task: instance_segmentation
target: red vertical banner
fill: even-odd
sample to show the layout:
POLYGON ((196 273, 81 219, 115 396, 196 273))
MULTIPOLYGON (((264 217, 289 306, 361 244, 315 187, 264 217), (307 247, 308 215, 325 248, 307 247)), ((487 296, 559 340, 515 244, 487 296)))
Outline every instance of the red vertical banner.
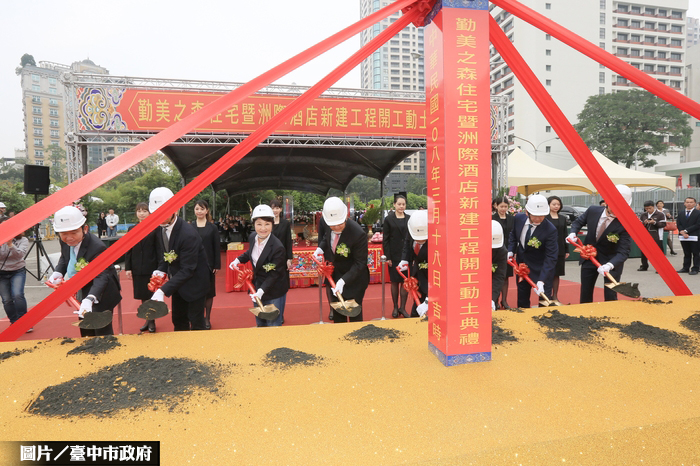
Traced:
POLYGON ((438 12, 433 12, 426 28, 426 91, 429 228, 429 348, 446 366, 491 360, 491 170, 488 2, 470 2, 475 6, 464 7, 462 2, 443 0, 438 12))

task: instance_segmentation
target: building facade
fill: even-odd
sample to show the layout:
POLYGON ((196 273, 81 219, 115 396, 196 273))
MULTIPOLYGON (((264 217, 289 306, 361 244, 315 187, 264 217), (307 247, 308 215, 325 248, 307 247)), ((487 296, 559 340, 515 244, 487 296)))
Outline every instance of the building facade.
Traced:
POLYGON ((686 36, 686 48, 689 48, 700 43, 700 19, 696 18, 688 17, 687 22, 686 29, 687 27, 686 36))

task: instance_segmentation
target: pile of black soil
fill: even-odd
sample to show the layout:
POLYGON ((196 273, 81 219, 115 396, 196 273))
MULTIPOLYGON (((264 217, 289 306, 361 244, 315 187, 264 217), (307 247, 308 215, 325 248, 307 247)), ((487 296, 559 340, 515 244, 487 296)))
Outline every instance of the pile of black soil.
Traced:
POLYGON ((634 321, 629 325, 620 328, 620 332, 626 336, 634 340, 640 339, 648 344, 664 348, 677 350, 693 356, 697 355, 697 350, 692 339, 689 337, 670 330, 660 328, 648 325, 638 321, 634 321))
POLYGON ((516 342, 519 340, 513 334, 510 330, 504 329, 497 324, 497 320, 493 318, 492 323, 492 344, 497 345, 502 344, 506 342, 516 342))
POLYGON ((664 301, 660 299, 652 298, 641 298, 641 301, 648 304, 671 304, 674 302, 670 300, 668 301, 664 301))
POLYGON ((121 346, 116 337, 111 335, 106 336, 96 337, 88 339, 80 345, 70 350, 67 354, 69 355, 74 354, 85 353, 95 355, 107 352, 117 346, 121 346))
POLYGON ((61 344, 62 345, 73 343, 75 342, 75 340, 71 338, 66 337, 62 339, 61 344))
POLYGON ((345 336, 345 339, 358 342, 369 342, 369 343, 381 341, 393 341, 401 339, 404 335, 404 332, 395 329, 378 327, 372 324, 368 324, 361 328, 350 333, 345 336))
POLYGON ((0 353, 0 362, 5 360, 11 357, 17 356, 25 352, 28 352, 32 350, 19 350, 17 349, 12 351, 8 351, 0 353))
POLYGON ((323 357, 318 356, 300 351, 293 350, 286 347, 281 347, 273 350, 266 354, 264 361, 265 365, 270 365, 285 369, 301 365, 305 366, 318 365, 323 363, 324 359, 323 357))
POLYGON ((92 415, 101 416, 109 416, 121 410, 146 407, 157 409, 159 401, 175 405, 194 393, 218 393, 221 377, 225 370, 223 365, 217 366, 183 358, 169 358, 157 359, 141 356, 116 365, 104 367, 97 372, 46 388, 27 409, 28 413, 46 416, 67 417, 92 415))
POLYGON ((501 310, 505 311, 519 313, 523 313, 525 312, 522 308, 516 307, 514 308, 506 308, 501 310))
POLYGON ((680 324, 692 331, 700 333, 700 313, 696 313, 681 321, 680 324))
POLYGON ((532 318, 542 326, 546 328, 546 336, 551 339, 558 340, 588 342, 592 342, 598 335, 598 331, 605 328, 620 328, 619 324, 611 322, 609 318, 605 317, 599 318, 579 316, 579 317, 570 316, 562 313, 555 309, 547 312, 541 316, 536 316, 532 318))

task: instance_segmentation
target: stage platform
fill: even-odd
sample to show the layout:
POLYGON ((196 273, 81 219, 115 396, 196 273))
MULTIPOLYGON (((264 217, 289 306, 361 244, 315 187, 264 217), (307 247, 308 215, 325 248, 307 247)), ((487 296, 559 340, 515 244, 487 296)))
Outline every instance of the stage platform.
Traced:
POLYGON ((700 422, 700 366, 698 334, 678 324, 700 310, 700 300, 695 296, 664 298, 665 304, 624 301, 563 307, 560 311, 572 316, 607 317, 619 327, 638 321, 686 336, 688 344, 681 351, 626 337, 619 328, 602 328, 593 340, 572 342, 550 339, 535 318, 550 308, 494 312, 494 320, 518 340, 493 346, 492 361, 446 368, 427 350, 428 323, 414 318, 374 322, 377 326, 405 332, 398 340, 357 344, 344 338, 367 324, 291 325, 278 328, 221 330, 118 336, 121 345, 100 356, 66 354, 83 340, 62 344, 62 339, 0 343, 0 351, 29 350, 0 361, 3 398, 0 407, 0 433, 2 440, 160 440, 163 465, 258 464, 430 464, 439 465, 584 464, 697 464, 700 459, 696 436, 700 422), (183 357, 221 365, 226 369, 219 394, 199 394, 166 403, 122 411, 109 417, 54 418, 28 413, 25 408, 46 388, 143 355, 155 358, 183 357), (320 364, 280 369, 263 364, 268 352, 284 347, 324 358, 320 364))

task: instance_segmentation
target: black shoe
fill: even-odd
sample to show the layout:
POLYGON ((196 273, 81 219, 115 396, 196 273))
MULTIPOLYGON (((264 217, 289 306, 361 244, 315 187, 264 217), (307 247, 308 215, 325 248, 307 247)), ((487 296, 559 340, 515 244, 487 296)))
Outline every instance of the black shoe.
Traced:
POLYGON ((332 311, 331 310, 328 317, 330 321, 333 321, 334 319, 334 312, 332 311))
POLYGON ((409 315, 406 310, 402 309, 398 309, 399 313, 405 318, 409 318, 409 315))
POLYGON ((670 254, 673 255, 677 255, 677 253, 673 251, 671 251, 670 254))
POLYGON ((641 266, 636 270, 639 271, 647 271, 648 269, 648 267, 641 266))
POLYGON ((155 333, 156 331, 156 329, 155 320, 151 320, 147 321, 147 328, 149 333, 155 333))
POLYGON ((677 273, 687 273, 690 271, 687 269, 681 269, 677 270, 677 273))
POLYGON ((144 332, 148 330, 149 324, 150 321, 146 320, 143 326, 140 329, 139 328, 140 332, 144 332))
POLYGON ((501 307, 501 309, 508 310, 506 309, 510 309, 510 307, 507 302, 502 301, 500 305, 501 307))
POLYGON ((691 270, 689 273, 689 275, 697 275, 698 273, 698 271, 696 270, 691 270))
POLYGON ((211 326, 210 319, 205 317, 205 329, 210 330, 211 328, 211 326))
POLYGON ((399 312, 398 308, 394 308, 392 312, 392 318, 398 318, 399 314, 399 312))

